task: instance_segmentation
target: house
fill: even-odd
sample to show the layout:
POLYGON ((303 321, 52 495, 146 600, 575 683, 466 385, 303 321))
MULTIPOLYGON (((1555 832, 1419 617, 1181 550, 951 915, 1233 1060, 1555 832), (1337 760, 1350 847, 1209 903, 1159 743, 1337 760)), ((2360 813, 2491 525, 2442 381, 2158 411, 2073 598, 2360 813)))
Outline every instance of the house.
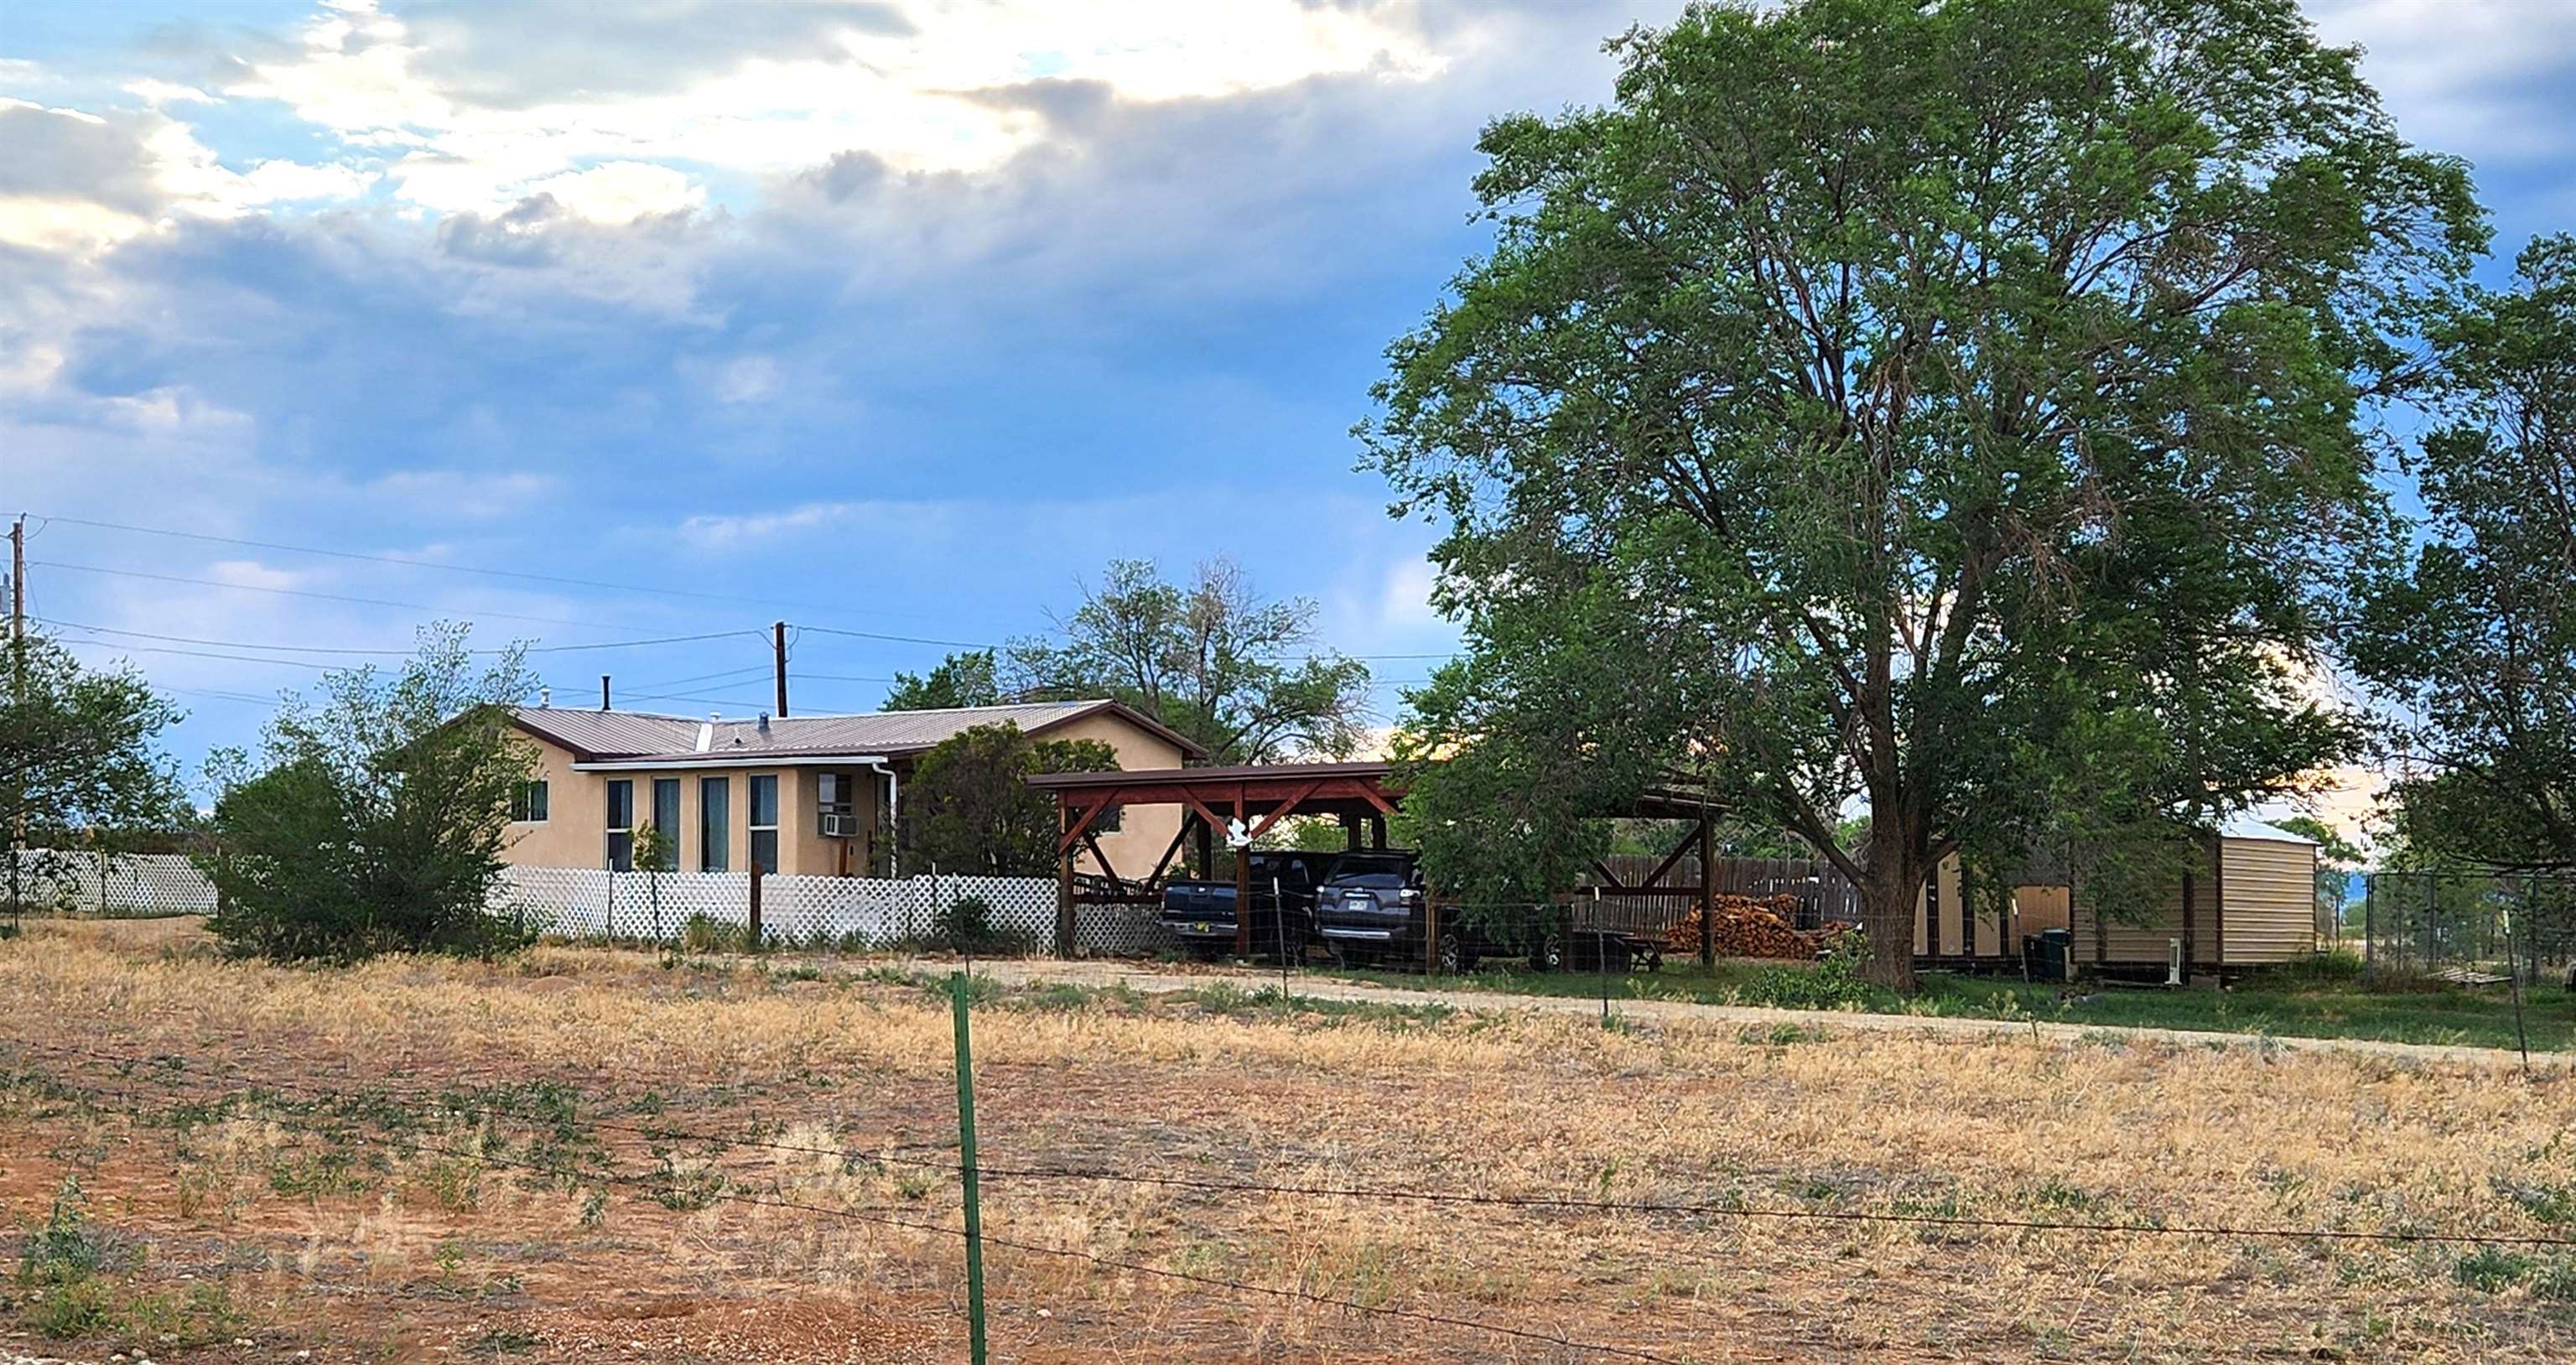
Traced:
MULTIPOLYGON (((540 752, 539 772, 514 800, 505 862, 522 866, 625 869, 633 865, 635 831, 645 823, 676 843, 664 866, 681 871, 745 871, 756 863, 768 874, 857 876, 879 867, 876 846, 920 755, 968 728, 1010 722, 1036 738, 1104 741, 1124 768, 1167 769, 1206 757, 1201 746, 1119 702, 1092 700, 849 715, 732 719, 546 706, 513 708, 510 719, 540 752)), ((1104 852, 1121 863, 1140 855, 1148 863, 1178 832, 1178 811, 1141 810, 1097 835, 1104 852)))

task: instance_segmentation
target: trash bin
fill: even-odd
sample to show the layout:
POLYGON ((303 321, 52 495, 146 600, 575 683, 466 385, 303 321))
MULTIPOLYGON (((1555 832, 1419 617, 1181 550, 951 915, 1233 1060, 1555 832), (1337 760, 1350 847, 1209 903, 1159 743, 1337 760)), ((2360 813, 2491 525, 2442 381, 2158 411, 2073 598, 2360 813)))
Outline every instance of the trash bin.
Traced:
POLYGON ((2050 928, 2025 937, 2023 946, 2026 969, 2031 979, 2041 981, 2064 981, 2069 979, 2069 970, 2072 954, 2072 931, 2064 928, 2050 928))

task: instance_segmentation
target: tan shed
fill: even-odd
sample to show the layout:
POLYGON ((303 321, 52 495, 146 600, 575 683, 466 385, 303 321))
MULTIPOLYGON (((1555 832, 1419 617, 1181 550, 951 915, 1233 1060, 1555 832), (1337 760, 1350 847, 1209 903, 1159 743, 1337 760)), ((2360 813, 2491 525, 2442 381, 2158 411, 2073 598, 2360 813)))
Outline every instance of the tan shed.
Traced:
POLYGON ((2075 964, 2115 970, 2166 967, 2179 952, 2195 971, 2282 965, 2316 949, 2315 877, 2317 846, 2311 841, 2251 818, 2238 817, 2216 831, 2199 835, 2197 853, 2160 918, 2152 923, 2122 923, 2102 918, 2087 887, 2079 880, 2071 895, 2070 920, 2075 964))

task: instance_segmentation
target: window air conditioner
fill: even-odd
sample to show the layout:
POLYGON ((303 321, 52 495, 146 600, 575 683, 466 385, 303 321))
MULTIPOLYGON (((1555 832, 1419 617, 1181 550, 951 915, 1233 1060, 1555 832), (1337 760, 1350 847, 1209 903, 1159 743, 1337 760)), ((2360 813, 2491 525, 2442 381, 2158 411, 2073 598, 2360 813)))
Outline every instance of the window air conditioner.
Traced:
POLYGON ((825 837, 856 837, 859 833, 858 821, 854 815, 825 812, 820 815, 820 832, 825 837))

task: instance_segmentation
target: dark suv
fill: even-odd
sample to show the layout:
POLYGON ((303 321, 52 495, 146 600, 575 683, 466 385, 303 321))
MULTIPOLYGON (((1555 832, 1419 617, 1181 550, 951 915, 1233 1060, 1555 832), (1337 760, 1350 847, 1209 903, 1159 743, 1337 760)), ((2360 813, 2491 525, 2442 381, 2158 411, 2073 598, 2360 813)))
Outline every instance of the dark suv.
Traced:
POLYGON ((1316 887, 1314 918, 1318 934, 1338 958, 1366 960, 1383 957, 1419 961, 1426 922, 1424 881, 1417 856, 1407 851, 1380 850, 1347 852, 1336 859, 1330 875, 1316 887))

